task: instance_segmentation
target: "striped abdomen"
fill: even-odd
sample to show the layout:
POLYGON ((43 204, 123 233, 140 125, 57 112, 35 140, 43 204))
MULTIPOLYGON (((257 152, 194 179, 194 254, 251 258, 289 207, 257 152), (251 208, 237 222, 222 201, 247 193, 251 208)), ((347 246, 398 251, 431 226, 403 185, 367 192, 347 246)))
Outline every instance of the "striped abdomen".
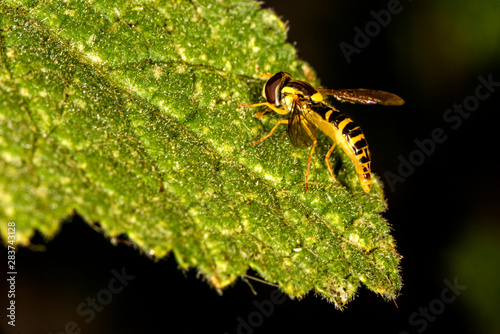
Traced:
POLYGON ((316 122, 318 127, 340 145, 344 151, 351 159, 355 166, 360 179, 361 185, 364 191, 367 192, 370 190, 371 180, 370 171, 371 173, 371 160, 367 142, 361 128, 353 122, 350 118, 336 110, 321 103, 317 103, 311 109, 321 116, 322 121, 316 122))

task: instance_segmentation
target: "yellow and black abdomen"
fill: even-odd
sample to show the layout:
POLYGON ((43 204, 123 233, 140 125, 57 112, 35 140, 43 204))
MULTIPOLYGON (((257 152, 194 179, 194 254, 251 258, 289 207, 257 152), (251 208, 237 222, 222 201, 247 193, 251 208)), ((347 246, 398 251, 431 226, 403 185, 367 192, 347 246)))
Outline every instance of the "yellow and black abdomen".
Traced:
POLYGON ((337 143, 341 146, 344 151, 351 159, 355 166, 357 172, 359 176, 362 188, 366 192, 370 191, 371 179, 370 173, 371 171, 371 160, 367 142, 365 137, 360 127, 353 122, 349 117, 330 107, 322 103, 316 103, 312 109, 323 119, 319 122, 317 122, 317 126, 337 143))

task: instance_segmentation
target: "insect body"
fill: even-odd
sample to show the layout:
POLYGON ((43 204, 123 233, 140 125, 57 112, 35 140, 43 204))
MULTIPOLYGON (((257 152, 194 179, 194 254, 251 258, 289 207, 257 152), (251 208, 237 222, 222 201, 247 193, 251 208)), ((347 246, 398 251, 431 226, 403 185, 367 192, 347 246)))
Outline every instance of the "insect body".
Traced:
POLYGON ((371 179, 370 173, 371 169, 371 160, 367 142, 361 128, 354 123, 351 119, 337 110, 327 106, 323 103, 317 103, 310 105, 312 111, 311 116, 316 125, 326 134, 335 141, 325 157, 326 162, 331 175, 335 180, 329 158, 337 143, 350 158, 354 165, 359 176, 362 188, 366 192, 370 191, 371 179))
POLYGON ((288 132, 293 145, 299 148, 305 148, 312 147, 309 155, 305 181, 306 192, 308 190, 308 179, 312 156, 317 144, 317 128, 319 128, 335 142, 324 158, 333 179, 338 182, 334 175, 329 158, 338 143, 355 165, 363 190, 369 193, 371 182, 370 172, 371 168, 371 162, 369 149, 364 135, 360 128, 349 118, 324 102, 324 96, 331 96, 342 102, 347 102, 364 104, 401 105, 405 102, 396 95, 383 91, 364 89, 342 89, 338 90, 322 89, 316 89, 307 82, 292 79, 288 73, 280 72, 273 76, 263 75, 269 78, 263 89, 263 95, 268 102, 249 105, 240 105, 250 107, 264 106, 268 107, 254 115, 259 119, 271 110, 283 115, 289 114, 289 118, 279 121, 266 136, 252 144, 258 144, 270 137, 280 124, 288 124, 288 132))

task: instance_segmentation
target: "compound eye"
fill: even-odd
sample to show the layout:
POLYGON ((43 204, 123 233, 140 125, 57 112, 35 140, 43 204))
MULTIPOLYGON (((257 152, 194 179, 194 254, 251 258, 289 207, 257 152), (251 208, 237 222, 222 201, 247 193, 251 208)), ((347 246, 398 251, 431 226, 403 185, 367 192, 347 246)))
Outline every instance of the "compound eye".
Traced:
POLYGON ((280 105, 281 95, 282 82, 286 76, 286 73, 282 72, 279 72, 272 77, 268 80, 264 87, 264 93, 266 98, 269 103, 274 104, 278 106, 280 105))

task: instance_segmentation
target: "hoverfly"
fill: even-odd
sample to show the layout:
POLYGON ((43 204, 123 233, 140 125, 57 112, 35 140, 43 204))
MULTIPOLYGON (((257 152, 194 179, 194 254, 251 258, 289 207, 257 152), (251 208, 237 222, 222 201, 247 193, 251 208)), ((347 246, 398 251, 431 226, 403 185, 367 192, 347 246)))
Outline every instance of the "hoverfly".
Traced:
POLYGON ((267 102, 247 105, 242 103, 240 106, 249 107, 267 106, 264 110, 258 112, 253 116, 260 118, 271 110, 281 115, 290 114, 288 119, 279 120, 269 133, 252 144, 256 145, 269 138, 280 124, 288 124, 288 133, 293 145, 298 148, 307 148, 312 146, 308 159, 305 181, 306 192, 309 192, 308 181, 312 156, 317 144, 317 128, 319 128, 334 141, 325 158, 329 172, 334 180, 339 183, 335 177, 329 158, 338 143, 355 165, 363 191, 369 192, 371 184, 371 160, 367 142, 361 129, 348 117, 324 102, 324 96, 331 96, 341 102, 346 102, 364 104, 378 104, 388 106, 398 106, 404 104, 404 100, 394 94, 379 90, 361 89, 317 89, 308 83, 300 80, 294 80, 289 73, 279 72, 272 76, 268 74, 260 76, 269 78, 263 88, 262 94, 267 102))

